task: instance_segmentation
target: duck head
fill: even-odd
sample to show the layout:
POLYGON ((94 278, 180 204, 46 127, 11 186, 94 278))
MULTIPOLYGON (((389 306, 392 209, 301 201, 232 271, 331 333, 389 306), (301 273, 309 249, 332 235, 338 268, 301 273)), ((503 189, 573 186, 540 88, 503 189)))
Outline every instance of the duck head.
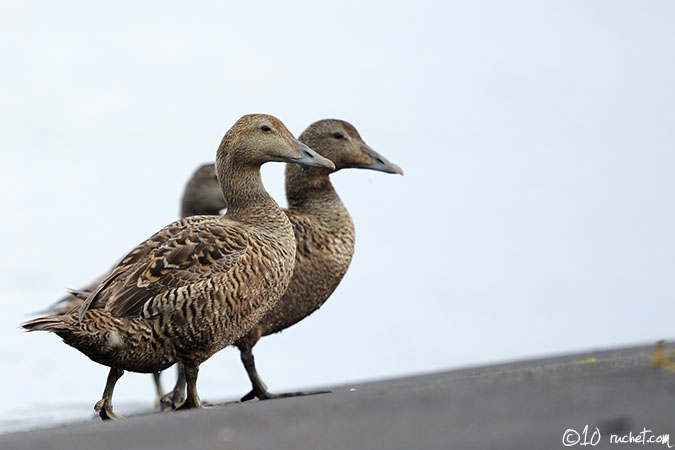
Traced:
POLYGON ((375 151, 363 141, 357 130, 348 122, 335 119, 326 119, 311 124, 300 136, 300 140, 318 152, 323 156, 333 161, 337 170, 345 168, 362 168, 403 175, 403 170, 397 165, 391 162, 375 151))
POLYGON ((186 217, 194 215, 218 215, 226 206, 221 187, 216 174, 215 164, 211 163, 202 165, 194 172, 185 189, 181 204, 181 216, 186 217))
POLYGON ((241 117, 225 135, 218 150, 217 157, 217 165, 219 169, 235 161, 238 166, 258 167, 265 163, 273 161, 295 163, 326 168, 330 170, 336 169, 333 162, 317 153, 305 144, 296 139, 280 120, 270 115, 262 114, 252 114, 241 117))

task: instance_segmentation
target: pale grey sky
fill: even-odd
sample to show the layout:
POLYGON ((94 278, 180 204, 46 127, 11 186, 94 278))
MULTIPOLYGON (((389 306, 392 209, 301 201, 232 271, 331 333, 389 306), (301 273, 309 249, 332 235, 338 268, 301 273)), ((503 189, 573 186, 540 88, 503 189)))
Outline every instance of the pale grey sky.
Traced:
MULTIPOLYGON (((23 334, 15 328, 25 315, 58 299, 67 287, 79 287, 109 268, 121 255, 177 216, 181 188, 196 165, 212 159, 223 134, 243 113, 264 112, 279 116, 296 135, 315 120, 334 116, 352 122, 371 146, 405 169, 405 177, 362 171, 344 171, 333 178, 357 226, 357 249, 351 269, 327 305, 300 325, 262 341, 256 349, 260 371, 272 391, 374 378, 576 350, 651 341, 675 335, 674 229, 675 109, 675 4, 669 1, 310 2, 117 2, 107 5, 89 2, 4 1, 0 5, 0 110, 1 186, 5 213, 0 236, 0 301, 7 311, 0 320, 0 363, 15 397, 26 402, 26 411, 38 404, 55 407, 69 400, 90 408, 102 392, 106 370, 60 342, 56 335, 23 334)), ((200 391, 205 399, 239 396, 248 389, 236 352, 227 350, 211 359, 200 373, 200 391)), ((152 401, 149 379, 131 373, 120 381, 115 401, 152 401)), ((265 184, 283 205, 282 165, 264 168, 265 184)), ((2 415, 14 412, 13 402, 4 402, 2 415)))

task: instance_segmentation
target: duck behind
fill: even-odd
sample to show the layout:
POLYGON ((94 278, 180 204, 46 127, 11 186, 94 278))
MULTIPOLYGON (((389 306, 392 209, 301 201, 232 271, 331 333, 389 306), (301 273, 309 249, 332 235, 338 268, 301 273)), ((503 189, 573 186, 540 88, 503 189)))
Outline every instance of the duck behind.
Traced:
MULTIPOLYGON (((261 337, 282 331, 307 317, 322 306, 334 291, 344 276, 350 264, 354 251, 355 232, 352 220, 346 208, 334 188, 329 177, 331 171, 324 168, 287 165, 285 177, 288 206, 286 213, 293 226, 297 245, 295 267, 292 279, 282 299, 246 336, 234 344, 239 348, 241 358, 252 385, 252 390, 243 397, 242 401, 258 398, 262 400, 267 399, 310 394, 319 392, 298 392, 279 394, 270 393, 256 370, 252 349, 261 337)), ((369 147, 350 123, 340 120, 328 119, 313 123, 300 135, 300 140, 334 162, 336 169, 357 168, 374 170, 403 175, 403 170, 369 147)))
POLYGON ((247 333, 277 302, 288 286, 294 265, 295 245, 292 227, 287 217, 265 190, 260 178, 260 166, 267 161, 291 162, 335 168, 332 163, 295 139, 282 122, 272 116, 256 114, 242 117, 225 135, 217 152, 216 165, 221 186, 228 209, 224 216, 196 216, 173 222, 134 249, 88 297, 78 310, 62 315, 39 318, 22 324, 25 329, 51 331, 93 360, 111 368, 102 399, 94 406, 103 419, 116 418, 111 405, 114 386, 125 370, 140 372, 158 372, 179 361, 184 367, 188 390, 184 408, 200 407, 196 386, 199 365, 217 351, 247 333))
POLYGON ((200 165, 193 174, 186 185, 184 191, 181 201, 180 217, 183 218, 198 215, 218 215, 226 206, 223 195, 217 175, 215 164, 211 163, 200 165))

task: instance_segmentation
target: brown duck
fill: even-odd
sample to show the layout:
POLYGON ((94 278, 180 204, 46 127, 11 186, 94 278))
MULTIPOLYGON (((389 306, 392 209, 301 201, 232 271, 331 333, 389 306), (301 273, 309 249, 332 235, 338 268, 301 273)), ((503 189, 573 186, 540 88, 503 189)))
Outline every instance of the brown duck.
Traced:
POLYGON ((292 227, 287 217, 265 190, 260 178, 260 166, 267 161, 292 162, 334 168, 333 164, 294 138, 281 121, 271 116, 257 114, 242 117, 225 135, 217 152, 216 165, 221 186, 228 209, 224 216, 194 216, 171 223, 134 249, 88 297, 78 310, 64 315, 39 318, 23 324, 24 329, 51 331, 93 360, 111 368, 102 399, 94 406, 103 419, 115 418, 112 407, 113 386, 126 370, 148 373, 160 371, 177 362, 184 368, 187 385, 187 395, 183 408, 200 407, 196 386, 199 365, 217 351, 243 337, 275 305, 285 291, 291 278, 295 257, 295 244, 292 227))
MULTIPOLYGON (((311 394, 319 392, 301 392, 278 394, 270 393, 256 370, 252 350, 261 337, 282 331, 305 318, 321 307, 336 288, 349 267, 354 250, 354 225, 348 212, 331 183, 329 176, 332 171, 326 168, 290 165, 286 166, 286 194, 289 208, 285 211, 293 226, 297 246, 294 273, 288 288, 280 302, 276 304, 248 334, 235 342, 252 385, 252 390, 243 397, 242 402, 253 398, 266 399, 311 394)), ((403 174, 403 170, 376 152, 364 142, 355 128, 345 121, 331 119, 319 121, 309 126, 302 134, 299 139, 325 157, 333 161, 337 170, 348 168, 370 169, 391 173, 403 174)), ((173 392, 163 398, 165 406, 173 400, 173 405, 180 405, 184 395, 184 382, 181 375, 173 392)))

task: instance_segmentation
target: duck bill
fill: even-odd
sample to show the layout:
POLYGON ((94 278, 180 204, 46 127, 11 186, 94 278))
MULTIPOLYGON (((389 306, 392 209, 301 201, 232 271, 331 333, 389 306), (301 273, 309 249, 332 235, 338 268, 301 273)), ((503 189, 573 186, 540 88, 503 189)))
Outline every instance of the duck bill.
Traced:
POLYGON ((374 162, 372 164, 359 166, 359 168, 381 171, 387 173, 397 174, 404 175, 403 169, 397 165, 393 163, 383 156, 368 146, 366 144, 366 150, 374 162))
POLYGON ((291 138, 291 141, 295 146, 302 156, 297 158, 285 158, 287 162, 293 163, 297 163, 310 166, 323 167, 327 168, 331 170, 335 170, 335 166, 332 161, 322 156, 303 143, 296 139, 291 138))

